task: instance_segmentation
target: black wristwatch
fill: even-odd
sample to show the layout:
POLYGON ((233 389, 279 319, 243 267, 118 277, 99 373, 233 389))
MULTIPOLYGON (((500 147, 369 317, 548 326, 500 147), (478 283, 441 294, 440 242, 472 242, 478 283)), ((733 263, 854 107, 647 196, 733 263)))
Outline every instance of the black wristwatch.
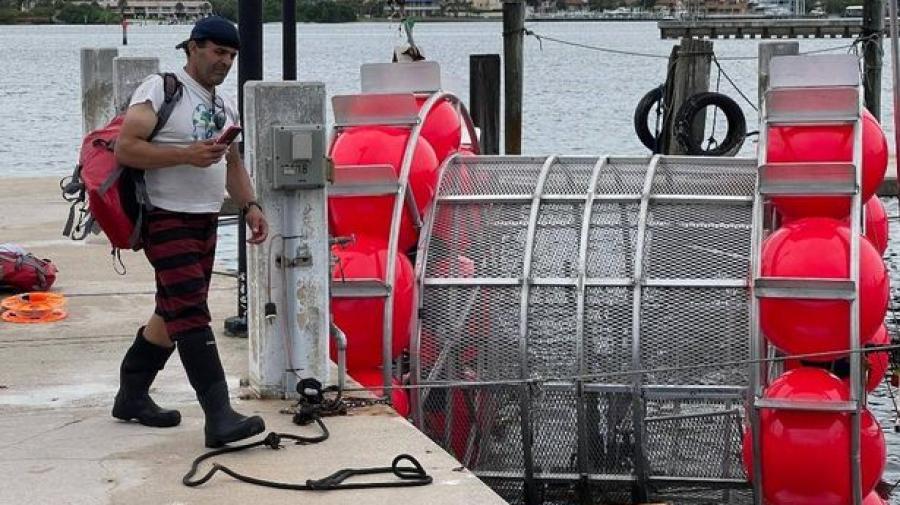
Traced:
POLYGON ((264 212, 263 209, 259 203, 254 200, 251 200, 245 204, 241 210, 242 215, 245 216, 249 211, 251 207, 255 207, 257 208, 262 212, 264 212))

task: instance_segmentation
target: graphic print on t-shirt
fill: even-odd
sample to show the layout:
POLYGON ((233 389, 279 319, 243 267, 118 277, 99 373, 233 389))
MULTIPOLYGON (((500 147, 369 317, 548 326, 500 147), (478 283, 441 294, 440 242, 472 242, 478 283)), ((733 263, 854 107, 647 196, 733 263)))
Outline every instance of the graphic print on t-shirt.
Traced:
POLYGON ((212 138, 216 132, 214 117, 214 110, 204 103, 200 103, 195 108, 192 115, 193 133, 193 138, 195 141, 206 140, 212 138))

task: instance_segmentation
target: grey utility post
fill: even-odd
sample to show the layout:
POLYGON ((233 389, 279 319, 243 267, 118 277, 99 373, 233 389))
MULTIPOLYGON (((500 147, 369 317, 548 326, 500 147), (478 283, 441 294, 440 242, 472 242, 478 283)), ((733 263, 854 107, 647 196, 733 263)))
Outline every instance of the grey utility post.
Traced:
POLYGON ((118 50, 114 48, 81 48, 81 77, 83 133, 87 133, 104 125, 114 116, 113 101, 113 59, 118 56, 118 50))
POLYGON ((244 87, 245 163, 254 176, 258 201, 264 208, 270 227, 270 238, 264 245, 248 247, 248 330, 250 361, 250 387, 262 397, 294 396, 298 378, 314 378, 326 384, 329 376, 328 344, 330 325, 329 297, 330 279, 330 255, 326 214, 325 103, 326 95, 323 83, 273 82, 250 81, 244 87))
POLYGON ((113 63, 113 80, 114 84, 113 103, 117 113, 125 110, 128 105, 128 101, 131 95, 144 78, 151 74, 159 72, 159 59, 154 57, 116 57, 113 63))

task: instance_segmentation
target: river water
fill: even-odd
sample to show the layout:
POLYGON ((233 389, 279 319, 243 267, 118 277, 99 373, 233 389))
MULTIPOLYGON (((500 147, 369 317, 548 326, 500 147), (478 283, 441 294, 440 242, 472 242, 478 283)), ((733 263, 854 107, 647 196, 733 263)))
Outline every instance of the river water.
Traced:
MULTIPOLYGON (((659 58, 607 53, 527 37, 525 47, 523 151, 527 154, 592 154, 641 155, 648 153, 633 132, 632 116, 635 105, 646 92, 663 82, 666 72, 666 59, 675 41, 660 39, 654 22, 605 22, 601 23, 533 23, 527 27, 539 34, 581 44, 651 54, 659 58)), ((173 47, 188 35, 189 26, 130 26, 128 46, 121 46, 121 29, 115 26, 0 26, 0 60, 5 64, 0 76, 0 177, 61 176, 70 173, 76 161, 81 133, 79 50, 83 47, 118 47, 120 56, 159 56, 164 71, 183 65, 183 53, 173 47)), ((390 61, 393 46, 404 41, 396 23, 359 23, 340 25, 298 25, 298 75, 301 80, 325 82, 328 95, 356 93, 359 88, 359 67, 362 63, 390 61)), ((468 100, 469 54, 502 53, 502 28, 499 22, 421 23, 414 28, 415 40, 429 59, 441 62, 443 87, 468 100)), ((757 94, 757 62, 752 59, 732 60, 728 58, 756 56, 758 40, 715 40, 714 47, 724 69, 746 96, 755 101, 757 94)), ((900 438, 892 430, 893 415, 885 387, 871 396, 870 406, 881 422, 888 440, 889 462, 886 480, 900 480, 900 438)), ((281 25, 266 24, 264 34, 264 78, 270 80, 278 79, 281 71, 281 25)), ((223 227, 218 269, 233 269, 236 246, 232 227, 223 227)), ((885 57, 882 116, 893 152, 889 57, 885 57)), ((851 39, 801 39, 801 52, 834 48, 835 53, 847 52, 851 39)), ((741 104, 751 131, 759 121, 756 112, 724 78, 720 89, 741 104)), ((900 286, 900 270, 896 264, 900 247, 893 245, 888 253, 895 288, 900 286)), ((236 96, 236 66, 220 92, 236 96)), ((753 157, 755 147, 749 140, 740 154, 753 157)), ((892 235, 900 238, 900 223, 896 218, 891 221, 892 235)), ((888 215, 898 216, 896 201, 888 202, 888 215)), ((715 70, 712 75, 712 88, 717 82, 715 70)))

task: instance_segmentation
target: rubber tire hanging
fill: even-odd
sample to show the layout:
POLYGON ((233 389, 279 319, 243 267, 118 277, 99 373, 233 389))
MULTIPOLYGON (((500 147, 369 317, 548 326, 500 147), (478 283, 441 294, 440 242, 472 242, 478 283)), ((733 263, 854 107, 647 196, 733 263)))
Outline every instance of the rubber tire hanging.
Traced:
POLYGON ((675 139, 689 155, 716 156, 735 156, 742 146, 747 133, 745 117, 739 105, 731 98, 723 94, 715 92, 704 92, 693 95, 684 102, 677 112, 675 120, 675 139), (703 148, 704 139, 695 139, 691 133, 691 126, 696 115, 710 105, 722 111, 728 123, 727 133, 722 143, 709 150, 703 148))
POLYGON ((661 134, 661 130, 656 132, 651 132, 648 126, 648 119, 652 110, 655 105, 660 108, 663 107, 663 103, 665 91, 665 85, 660 85, 644 95, 638 103, 634 112, 633 122, 635 131, 642 144, 654 153, 658 153, 661 134))

